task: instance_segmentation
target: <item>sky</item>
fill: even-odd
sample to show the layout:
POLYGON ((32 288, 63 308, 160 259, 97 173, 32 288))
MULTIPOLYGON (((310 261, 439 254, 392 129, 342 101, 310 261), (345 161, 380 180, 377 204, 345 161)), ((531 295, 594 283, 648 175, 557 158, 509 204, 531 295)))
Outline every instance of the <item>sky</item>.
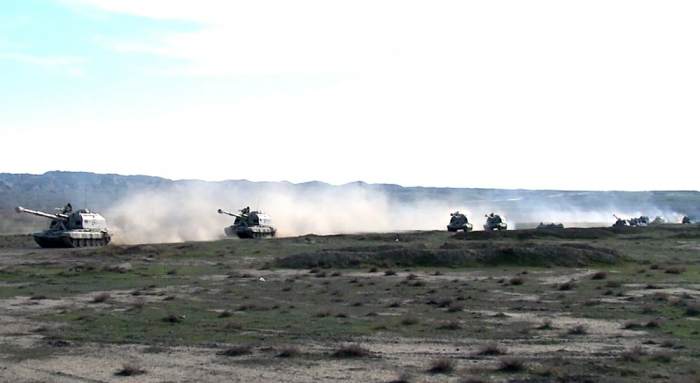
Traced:
POLYGON ((696 1, 596 1, 492 1, 354 1, 0 0, 0 172, 40 174, 52 170, 149 175, 175 179, 276 181, 305 182, 315 180, 337 185, 355 181, 413 186, 577 190, 700 190, 700 179, 691 170, 697 153, 700 118, 700 3, 696 1))

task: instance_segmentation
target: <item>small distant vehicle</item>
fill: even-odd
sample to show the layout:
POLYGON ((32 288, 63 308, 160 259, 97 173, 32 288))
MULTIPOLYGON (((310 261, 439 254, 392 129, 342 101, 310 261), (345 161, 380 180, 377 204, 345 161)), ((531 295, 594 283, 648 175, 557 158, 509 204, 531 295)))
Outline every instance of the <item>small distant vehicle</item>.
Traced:
POLYGON ((71 204, 69 202, 64 208, 56 208, 60 213, 52 214, 31 210, 18 206, 14 209, 19 213, 26 213, 50 219, 49 229, 39 232, 33 234, 35 242, 42 248, 64 248, 87 247, 94 247, 107 245, 111 240, 112 234, 107 228, 105 218, 98 214, 90 211, 89 209, 80 209, 73 212, 71 204))
POLYGON ((666 223, 666 221, 664 217, 660 216, 656 216, 653 221, 649 224, 661 224, 666 223))
POLYGON ((692 223, 690 217, 686 216, 684 216, 681 223, 684 224, 690 224, 692 223))
POLYGON ((258 211, 250 211, 249 207, 239 210, 240 214, 236 214, 220 209, 217 210, 219 214, 225 214, 235 217, 233 225, 227 227, 223 230, 227 236, 236 236, 243 239, 252 238, 268 238, 275 237, 276 233, 276 228, 272 224, 272 218, 268 214, 258 211))
POLYGON ((473 230, 473 225, 468 222, 468 218, 463 214, 458 211, 454 212, 455 213, 450 213, 451 217, 449 224, 447 226, 447 230, 450 232, 456 232, 460 230, 467 232, 473 230))
POLYGON ((488 231, 499 230, 507 230, 507 224, 502 216, 492 213, 489 215, 484 215, 487 219, 484 225, 484 230, 488 231))
POLYGON ((613 215, 617 220, 612 226, 615 227, 643 227, 649 225, 650 221, 648 216, 642 216, 626 220, 613 215))
POLYGON ((547 224, 540 222, 540 223, 537 227, 537 229, 563 229, 564 227, 565 226, 561 223, 547 223, 547 224))
POLYGON ((614 227, 628 227, 630 226, 628 220, 623 219, 613 214, 613 215, 616 219, 616 222, 611 226, 614 227))

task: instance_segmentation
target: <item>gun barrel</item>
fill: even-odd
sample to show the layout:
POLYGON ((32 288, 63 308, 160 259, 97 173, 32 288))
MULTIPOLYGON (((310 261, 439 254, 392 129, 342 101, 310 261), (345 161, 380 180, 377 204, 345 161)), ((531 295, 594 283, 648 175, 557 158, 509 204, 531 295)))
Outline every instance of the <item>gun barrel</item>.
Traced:
POLYGON ((223 209, 219 209, 217 210, 219 214, 224 214, 229 215, 235 217, 240 217, 240 216, 235 214, 228 211, 222 210, 223 209))
POLYGON ((42 217, 52 219, 64 219, 68 218, 68 216, 64 214, 50 214, 38 211, 30 210, 31 209, 26 209, 18 205, 15 209, 17 213, 26 213, 31 214, 42 217))

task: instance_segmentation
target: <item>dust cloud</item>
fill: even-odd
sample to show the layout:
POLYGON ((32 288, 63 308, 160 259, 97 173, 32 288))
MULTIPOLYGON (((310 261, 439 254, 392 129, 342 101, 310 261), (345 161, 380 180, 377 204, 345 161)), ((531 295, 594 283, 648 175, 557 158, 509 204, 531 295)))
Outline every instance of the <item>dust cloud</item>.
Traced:
POLYGON ((228 186, 224 183, 194 183, 165 190, 153 190, 136 193, 121 200, 102 214, 107 218, 110 229, 114 232, 113 244, 167 243, 172 242, 214 240, 224 238, 224 228, 233 223, 233 217, 217 213, 218 208, 234 212, 247 206, 254 210, 262 211, 270 215, 277 230, 277 236, 284 237, 311 234, 325 235, 334 234, 415 230, 440 230, 449 220, 448 203, 436 201, 423 201, 419 204, 390 202, 385 194, 351 186, 336 187, 332 186, 312 187, 301 189, 292 185, 276 184, 261 186, 253 184, 249 187, 228 186))
POLYGON ((540 199, 514 198, 498 200, 461 201, 453 195, 438 199, 428 196, 405 202, 392 199, 386 193, 358 185, 333 186, 324 184, 248 183, 186 181, 170 187, 136 192, 122 199, 103 213, 113 234, 113 242, 117 244, 134 244, 213 240, 225 238, 224 228, 234 223, 231 216, 216 213, 219 208, 233 212, 248 206, 253 210, 263 211, 271 216, 279 237, 286 237, 312 234, 325 235, 370 232, 383 232, 421 230, 445 230, 451 213, 457 210, 467 215, 475 230, 482 230, 486 214, 493 212, 504 216, 510 229, 535 227, 539 223, 562 223, 567 227, 609 226, 615 222, 614 214, 626 219, 643 215, 651 217, 662 216, 669 222, 679 222, 683 215, 649 206, 639 209, 627 209, 609 205, 577 205, 540 199))

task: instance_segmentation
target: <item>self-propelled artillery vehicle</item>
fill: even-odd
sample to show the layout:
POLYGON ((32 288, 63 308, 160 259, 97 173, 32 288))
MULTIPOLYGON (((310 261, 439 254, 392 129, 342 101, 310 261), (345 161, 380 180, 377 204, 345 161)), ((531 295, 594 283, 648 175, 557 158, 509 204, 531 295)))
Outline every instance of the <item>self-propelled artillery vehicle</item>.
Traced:
POLYGON ((98 214, 86 209, 80 209, 76 211, 72 211, 72 206, 68 204, 63 208, 56 208, 61 212, 52 214, 27 209, 17 206, 15 210, 19 213, 26 213, 50 219, 51 221, 48 229, 41 232, 34 233, 33 236, 37 244, 43 248, 59 248, 90 247, 103 246, 108 244, 111 240, 112 234, 107 228, 105 218, 98 214))
POLYGON ((456 232, 462 230, 465 232, 471 231, 473 228, 473 224, 469 223, 467 217, 463 214, 458 211, 450 213, 451 217, 449 224, 447 226, 447 230, 450 232, 456 232))
POLYGON ((268 238, 276 236, 276 228, 272 226, 272 218, 268 214, 258 211, 250 211, 249 207, 239 210, 240 214, 235 214, 218 208, 218 213, 229 215, 235 217, 233 225, 227 227, 223 230, 227 236, 236 236, 240 238, 268 238))
POLYGON ((497 214, 491 213, 490 215, 486 215, 487 220, 485 225, 484 223, 484 230, 488 231, 499 230, 507 230, 508 225, 504 218, 497 214))

